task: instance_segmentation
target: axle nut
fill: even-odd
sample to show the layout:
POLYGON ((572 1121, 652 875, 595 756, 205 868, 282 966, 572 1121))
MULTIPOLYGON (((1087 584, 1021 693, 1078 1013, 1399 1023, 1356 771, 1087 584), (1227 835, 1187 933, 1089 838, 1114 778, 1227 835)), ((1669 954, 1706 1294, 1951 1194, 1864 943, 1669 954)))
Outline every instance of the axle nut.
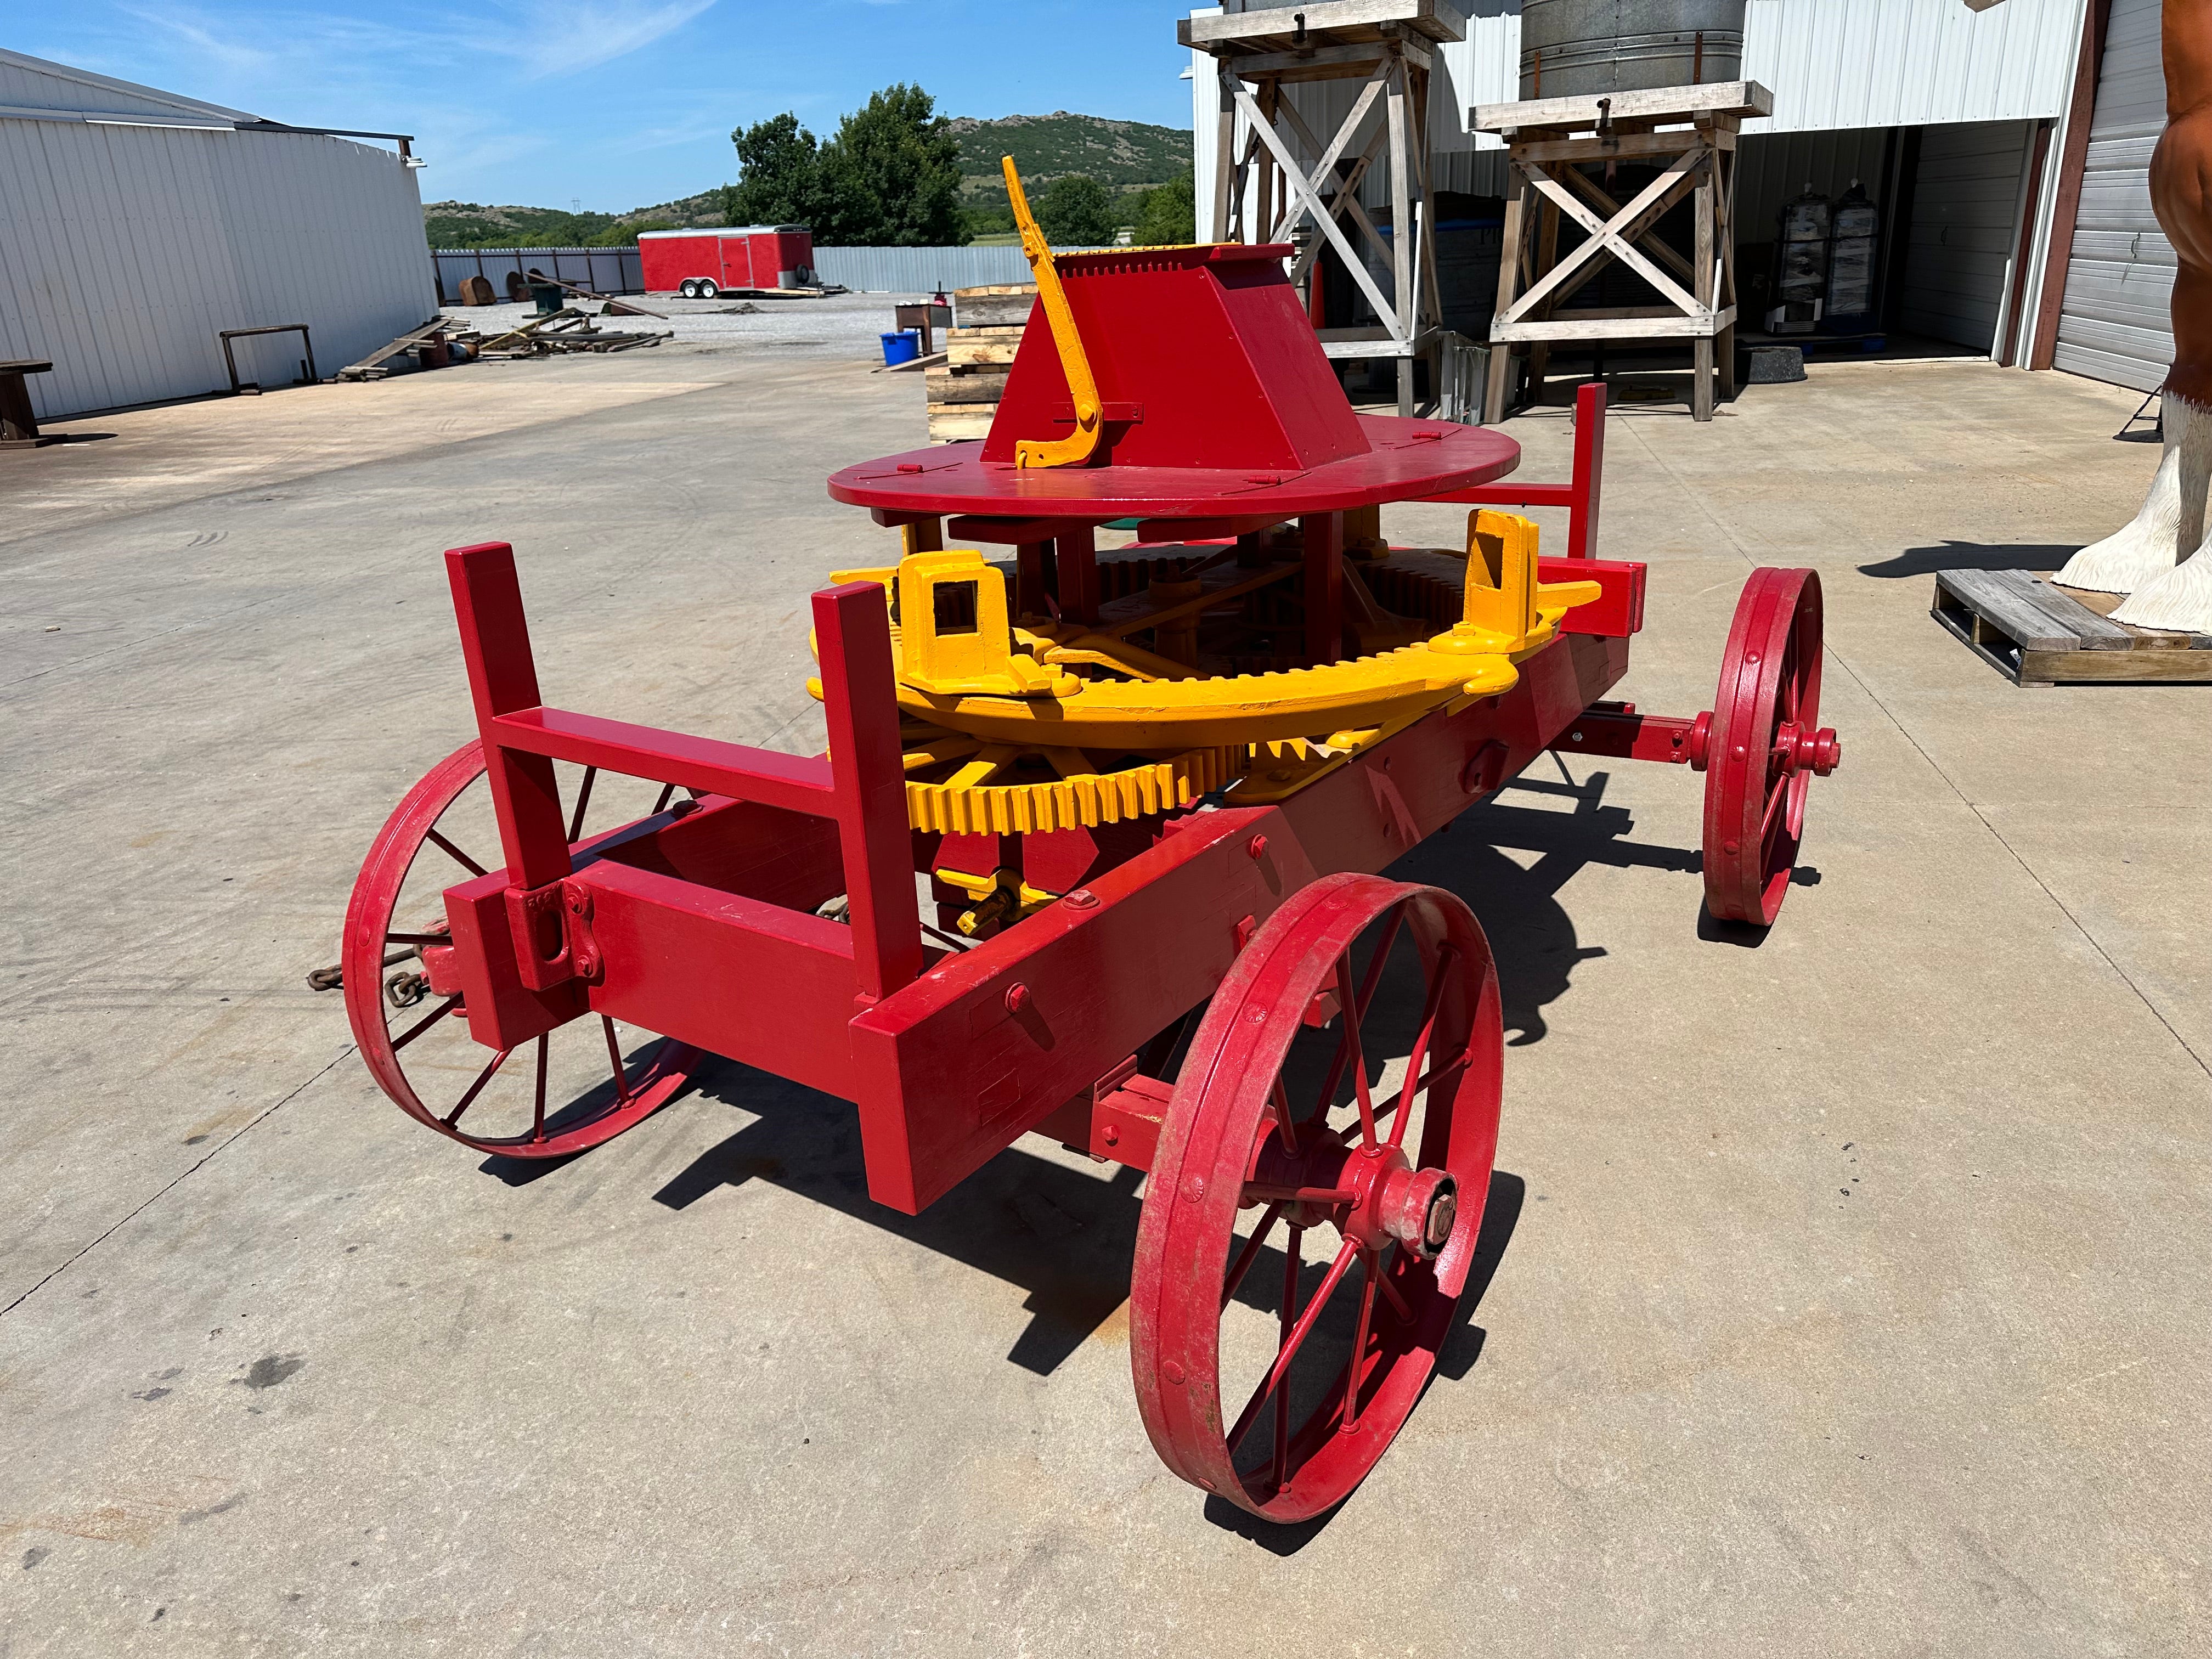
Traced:
POLYGON ((1009 1014, 1019 1014, 1030 1002, 1030 994, 1026 986, 1019 982, 1016 982, 1008 988, 1005 994, 1005 1006, 1009 1014))

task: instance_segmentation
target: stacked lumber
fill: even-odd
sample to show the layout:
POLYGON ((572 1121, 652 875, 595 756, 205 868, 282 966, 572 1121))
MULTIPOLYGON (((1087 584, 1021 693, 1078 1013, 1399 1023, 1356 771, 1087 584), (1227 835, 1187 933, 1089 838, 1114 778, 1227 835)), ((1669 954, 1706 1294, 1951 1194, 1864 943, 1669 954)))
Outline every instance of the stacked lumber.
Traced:
POLYGON ((954 325, 945 333, 945 364, 927 371, 929 437, 934 443, 987 437, 1002 396, 1007 376, 1037 292, 1034 284, 979 286, 953 292, 954 325))
POLYGON ((589 314, 573 306, 551 313, 531 317, 509 331, 483 339, 474 354, 487 361, 507 361, 568 353, 605 353, 659 344, 662 339, 672 337, 672 331, 642 332, 605 330, 593 325, 589 314))

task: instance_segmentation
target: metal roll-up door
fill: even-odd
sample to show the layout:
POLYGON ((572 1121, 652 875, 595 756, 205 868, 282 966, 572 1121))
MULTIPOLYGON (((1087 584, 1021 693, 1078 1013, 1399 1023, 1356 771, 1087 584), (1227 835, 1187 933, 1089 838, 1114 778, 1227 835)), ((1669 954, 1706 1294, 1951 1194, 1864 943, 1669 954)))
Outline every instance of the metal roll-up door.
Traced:
POLYGON ((2166 92, 2160 58, 2161 0, 2113 0, 2106 33, 2053 362, 2056 368, 2148 392, 2162 382, 2174 355, 2169 309, 2177 259, 2151 210, 2147 176, 2151 155, 2166 121, 2166 92))
POLYGON ((1985 352, 1993 349, 2016 241, 2022 174, 2029 156, 2033 123, 2023 121, 1942 124, 1926 127, 1922 136, 1897 319, 1899 328, 1985 352))

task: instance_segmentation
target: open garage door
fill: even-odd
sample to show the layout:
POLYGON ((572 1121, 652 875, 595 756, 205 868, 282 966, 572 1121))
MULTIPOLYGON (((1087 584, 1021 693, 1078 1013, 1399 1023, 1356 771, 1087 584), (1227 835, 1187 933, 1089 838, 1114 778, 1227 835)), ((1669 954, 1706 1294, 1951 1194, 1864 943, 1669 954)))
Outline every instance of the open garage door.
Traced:
POLYGON ((2058 368, 2148 392, 2161 384, 2173 357, 2169 308, 2177 260, 2150 208, 2147 174, 2152 152, 2165 125, 2165 86, 2160 59, 2160 0, 2114 0, 2107 28, 2053 362, 2058 368))

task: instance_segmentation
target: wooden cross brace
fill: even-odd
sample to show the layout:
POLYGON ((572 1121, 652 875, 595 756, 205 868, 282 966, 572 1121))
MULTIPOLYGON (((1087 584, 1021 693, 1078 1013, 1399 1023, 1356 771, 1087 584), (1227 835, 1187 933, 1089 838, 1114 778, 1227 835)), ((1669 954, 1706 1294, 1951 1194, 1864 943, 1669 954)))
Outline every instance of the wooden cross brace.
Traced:
POLYGON ((1389 54, 1365 82, 1353 107, 1328 145, 1321 147, 1286 101, 1276 106, 1322 155, 1321 163, 1309 173, 1295 159, 1282 137, 1226 59, 1218 65, 1223 88, 1281 169, 1289 195, 1276 234, 1287 235, 1308 215, 1338 252, 1346 270, 1365 295, 1395 344, 1410 344, 1413 331, 1410 289, 1409 228, 1401 226, 1393 233, 1397 247, 1384 242, 1346 186, 1339 188, 1332 200, 1324 200, 1320 191, 1365 120, 1378 95, 1388 94, 1389 121, 1376 137, 1388 134, 1401 154, 1407 81, 1401 57, 1389 54), (1385 297, 1339 223, 1340 214, 1355 215, 1364 233, 1391 255, 1403 305, 1385 297))
POLYGON ((1568 325, 1550 323, 1547 313, 1595 276, 1607 259, 1617 259, 1643 276, 1681 317, 1679 325, 1664 318, 1633 319, 1644 325, 1622 333, 1712 332, 1723 323, 1711 306, 1711 273, 1703 274, 1654 235, 1659 218, 1692 191, 1715 186, 1717 151, 1698 141, 1673 157, 1662 172, 1626 204, 1619 204, 1567 161, 1514 159, 1513 166, 1520 178, 1587 233, 1588 240, 1563 257, 1499 314, 1491 330, 1492 341, 1538 340, 1557 337, 1568 325), (1695 295, 1678 283, 1662 264, 1691 281, 1695 295), (1610 213, 1601 220, 1588 203, 1610 213))

